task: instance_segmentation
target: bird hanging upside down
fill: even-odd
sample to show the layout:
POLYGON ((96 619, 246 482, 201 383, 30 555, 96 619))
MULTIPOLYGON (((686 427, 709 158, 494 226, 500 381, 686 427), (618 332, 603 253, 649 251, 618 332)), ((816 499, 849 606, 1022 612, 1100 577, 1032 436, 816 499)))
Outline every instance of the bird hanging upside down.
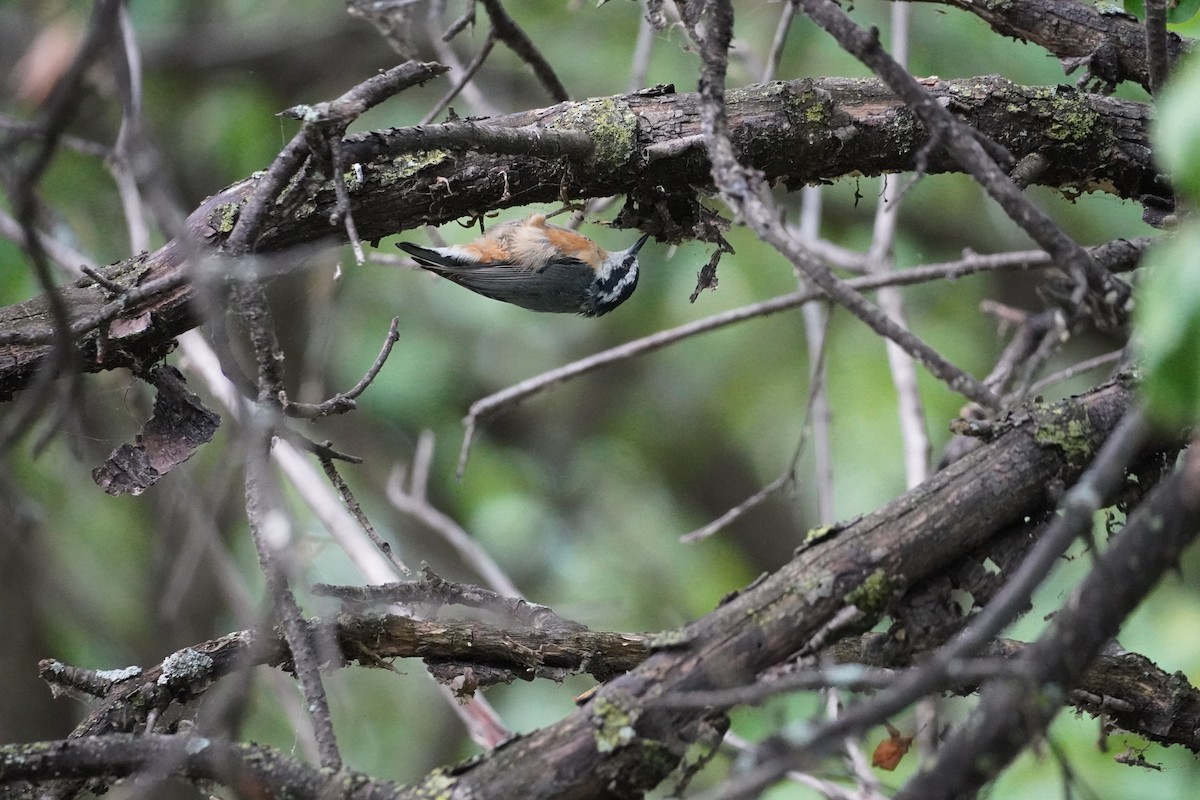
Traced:
POLYGON ((545 215, 535 214, 525 219, 499 224, 471 244, 432 248, 401 241, 397 246, 412 256, 419 265, 481 295, 536 311, 580 314, 589 317, 601 316, 616 308, 633 293, 638 281, 638 252, 650 236, 646 233, 629 249, 610 253, 582 234, 546 222, 545 215))

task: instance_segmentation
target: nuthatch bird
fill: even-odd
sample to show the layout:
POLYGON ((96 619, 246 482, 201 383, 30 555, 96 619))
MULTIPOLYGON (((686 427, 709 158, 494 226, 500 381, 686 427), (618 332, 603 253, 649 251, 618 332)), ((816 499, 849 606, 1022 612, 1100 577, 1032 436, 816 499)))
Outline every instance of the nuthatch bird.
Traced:
POLYGON ((630 249, 610 253, 579 233, 547 223, 545 215, 535 214, 525 219, 498 225, 470 244, 428 248, 402 241, 397 246, 412 256, 420 266, 481 295, 535 311, 576 313, 589 317, 601 316, 616 308, 634 292, 638 278, 638 252, 650 235, 643 235, 630 249))

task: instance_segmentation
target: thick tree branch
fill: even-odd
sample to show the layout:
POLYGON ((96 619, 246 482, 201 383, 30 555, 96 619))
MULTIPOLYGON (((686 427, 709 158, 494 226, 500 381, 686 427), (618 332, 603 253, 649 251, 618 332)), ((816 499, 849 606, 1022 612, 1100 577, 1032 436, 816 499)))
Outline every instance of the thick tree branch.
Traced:
MULTIPOLYGON (((329 797, 334 779, 330 772, 320 770, 275 749, 255 744, 236 744, 199 736, 117 734, 85 739, 0 746, 0 782, 14 790, 13 796, 33 796, 32 782, 42 783, 49 776, 59 779, 103 778, 111 781, 142 773, 159 776, 177 774, 198 781, 210 780, 237 789, 238 796, 295 798, 299 800, 318 800, 329 797), (21 781, 32 783, 23 787, 21 781)), ((336 777, 339 798, 389 798, 401 796, 393 782, 375 781, 362 774, 344 771, 336 777)))
MULTIPOLYGON (((423 224, 439 224, 490 209, 622 193, 630 194, 633 210, 625 220, 672 242, 696 234, 695 193, 712 191, 708 162, 697 138, 701 130, 698 96, 656 93, 571 103, 490 120, 488 124, 504 128, 564 129, 587 132, 597 144, 592 158, 581 161, 441 150, 412 153, 394 142, 410 133, 379 131, 346 138, 343 148, 349 163, 362 166, 362 180, 350 182, 350 205, 360 236, 369 241, 423 224), (670 155, 652 158, 650 147, 684 143, 670 155)), ((729 92, 730 133, 739 160, 792 187, 848 175, 911 170, 927 140, 909 110, 876 80, 827 79, 772 83, 729 92)), ((1067 190, 1102 190, 1137 199, 1158 192, 1157 171, 1149 161, 1148 110, 1141 104, 1061 90, 1020 87, 998 78, 925 82, 932 95, 1017 156, 1041 151, 1051 162, 1038 181, 1067 190)), ((82 280, 62 290, 75 335, 81 336, 77 365, 91 372, 155 360, 173 346, 173 337, 195 325, 195 291, 186 274, 189 261, 222 245, 257 182, 253 178, 224 189, 189 217, 190 242, 175 240, 156 252, 103 270, 129 288, 129 295, 111 299, 94 281, 82 280), (94 326, 108 325, 112 347, 98 356, 94 326)), ((38 299, 0 310, 0 400, 22 388, 49 354, 53 328, 44 300, 38 299)), ((302 185, 286 199, 290 213, 279 213, 254 244, 259 255, 300 245, 337 243, 345 232, 328 224, 337 202, 331 181, 302 185)), ((960 167, 939 149, 927 155, 927 172, 959 171, 960 167)), ((483 146, 464 139, 464 148, 483 146)))
MULTIPOLYGON (((1088 75, 1112 86, 1126 80, 1134 81, 1150 92, 1152 86, 1150 63, 1147 57, 1145 26, 1135 17, 1116 8, 1070 0, 1024 0, 1000 3, 977 0, 918 0, 946 4, 966 10, 984 20, 998 33, 1042 46, 1061 60, 1069 73, 1080 66, 1085 66, 1088 75)), ((1164 55, 1172 64, 1193 48, 1193 41, 1168 31, 1163 39, 1164 55)))
POLYGON ((1051 622, 1047 631, 1017 657, 1012 677, 987 684, 978 705, 956 736, 949 737, 938 759, 904 786, 896 798, 930 800, 957 798, 971 793, 994 776, 1044 730, 1066 700, 1066 691, 1076 686, 1086 667, 1166 570, 1176 566, 1183 550, 1200 532, 1200 456, 1194 443, 1182 468, 1155 490, 1149 502, 1134 516, 1104 554, 1097 559, 1089 575, 1051 622))
MULTIPOLYGON (((603 681, 632 668, 646 658, 650 636, 592 631, 584 627, 550 626, 499 628, 485 623, 448 620, 420 621, 396 615, 343 614, 304 621, 302 635, 312 640, 337 644, 344 665, 354 662, 375 668, 394 658, 421 658, 448 680, 447 672, 488 671, 489 683, 544 677, 559 680, 574 672, 587 673, 603 681)), ((275 630, 267 637, 253 631, 240 631, 178 651, 151 668, 127 670, 118 682, 106 687, 104 701, 72 732, 72 738, 129 731, 172 705, 193 702, 217 680, 233 672, 262 664, 295 670, 282 631, 275 630)), ((97 681, 80 676, 79 670, 51 659, 38 665, 42 679, 59 686, 93 685, 97 681)))
POLYGON ((1007 526, 1051 508, 1050 486, 1059 481, 1070 483, 1128 408, 1130 392, 1112 384, 1056 411, 1044 410, 1009 421, 1010 428, 992 443, 964 457, 882 509, 843 528, 821 530, 789 564, 685 628, 634 670, 600 688, 587 705, 566 719, 492 753, 456 776, 450 797, 465 797, 486 788, 491 797, 625 796, 657 784, 676 764, 707 714, 701 710, 657 708, 655 700, 680 692, 720 689, 752 683, 761 671, 807 652, 817 639, 832 639, 873 623, 899 588, 937 571, 1007 526), (1069 458, 1046 436, 1066 415, 1083 424, 1068 426, 1084 435, 1068 448, 1075 454, 1069 458), (520 767, 533 757, 546 767, 535 774, 520 767), (851 608, 850 621, 831 626, 851 608))

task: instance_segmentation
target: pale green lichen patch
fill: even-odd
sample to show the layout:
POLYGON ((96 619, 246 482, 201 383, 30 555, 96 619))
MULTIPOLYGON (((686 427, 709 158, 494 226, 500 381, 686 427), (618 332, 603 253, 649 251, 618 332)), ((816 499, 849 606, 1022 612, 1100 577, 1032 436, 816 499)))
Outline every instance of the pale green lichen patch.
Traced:
POLYGON ((634 728, 640 709, 631 701, 621 702, 625 697, 618 694, 611 697, 599 697, 590 706, 593 722, 596 727, 594 738, 598 752, 604 753, 612 752, 634 741, 638 737, 634 728))
POLYGON ((885 611, 892 598, 892 585, 886 573, 881 569, 876 569, 856 588, 845 595, 844 599, 847 605, 854 605, 867 619, 873 619, 885 611))
POLYGON ((216 206, 210 216, 213 228, 218 232, 222 234, 228 234, 232 232, 236 223, 241 207, 239 203, 223 203, 216 206))
POLYGON ((634 156, 637 134, 638 120, 628 104, 619 98, 609 97, 576 103, 564 112, 561 118, 550 125, 552 129, 569 129, 581 131, 591 137, 594 147, 591 159, 595 167, 602 172, 616 172, 625 166, 634 156))
POLYGON ((130 679, 141 675, 142 671, 141 667, 136 665, 118 669, 99 670, 95 673, 96 679, 110 683, 115 683, 130 679))
POLYGON ((1079 404, 1069 401, 1065 401, 1054 405, 1036 404, 1033 408, 1031 414, 1034 424, 1033 438, 1039 445, 1057 447, 1062 451, 1069 462, 1074 465, 1084 465, 1091 457, 1094 450, 1094 430, 1085 410, 1079 404))
POLYGON ((427 774, 412 790, 412 796, 419 798, 448 798, 457 781, 447 774, 444 768, 438 768, 427 774))
POLYGON ((803 540, 803 547, 810 546, 815 543, 830 537, 843 529, 839 524, 829 524, 810 529, 806 534, 803 540))
POLYGON ((1048 121, 1048 125, 1044 128, 1045 135, 1061 147, 1072 149, 1095 149, 1096 145, 1092 140, 1099 131, 1106 130, 1102 125, 1099 113, 1091 107, 1086 96, 1072 92, 1059 93, 1051 90, 1031 99, 1030 106, 1035 112, 1048 121))
POLYGON ((647 644, 649 649, 653 651, 677 649, 687 646, 692 640, 690 636, 684 631, 679 629, 652 634, 648 639, 647 644))
POLYGON ((409 178, 413 176, 422 170, 441 163, 452 157, 451 151, 436 149, 432 150, 404 153, 379 166, 373 166, 378 183, 383 186, 388 186, 409 178))

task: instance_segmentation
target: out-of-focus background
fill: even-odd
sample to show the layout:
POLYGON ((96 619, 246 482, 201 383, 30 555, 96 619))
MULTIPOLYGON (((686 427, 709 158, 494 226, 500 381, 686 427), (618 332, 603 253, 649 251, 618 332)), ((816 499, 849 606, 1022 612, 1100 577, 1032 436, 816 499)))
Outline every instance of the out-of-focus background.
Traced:
MULTIPOLYGON (((420 436, 433 435, 427 499, 470 532, 528 598, 599 630, 652 631, 674 627, 712 609, 721 596, 784 562, 816 518, 810 448, 802 452, 794 483, 710 539, 683 545, 678 537, 715 519, 785 472, 804 430, 810 364, 799 311, 790 311, 707 334, 567 382, 483 423, 462 480, 454 478, 463 418, 472 402, 504 387, 619 343, 797 289, 791 266, 735 224, 716 289, 687 300, 711 247, 646 245, 638 291, 620 310, 598 320, 533 313, 485 299, 425 273, 384 264, 355 265, 347 249, 326 252, 304 271, 274 280, 269 291, 284 337, 288 383, 295 399, 314 402, 353 385, 373 361, 394 315, 401 335, 389 363, 351 415, 298 425, 305 434, 365 460, 341 470, 376 527, 410 565, 425 562, 447 579, 481 580, 442 539, 388 502, 387 489, 411 468, 420 436)), ((194 457, 140 497, 108 497, 95 487, 89 472, 148 419, 152 396, 126 372, 86 376, 85 418, 53 433, 45 422, 5 457, 0 495, 0 741, 62 738, 87 708, 72 698, 53 699, 35 674, 39 658, 96 668, 154 664, 175 649, 250 625, 264 597, 243 510, 242 480, 228 424, 194 457)), ((155 169, 185 215, 205 197, 265 166, 297 129, 278 110, 329 99, 400 59, 369 25, 329 0, 162 2, 128 7, 144 60, 146 133, 159 151, 155 169)), ((328 677, 336 724, 350 767, 403 782, 475 750, 419 663, 397 663, 397 672, 347 668, 328 677)), ((834 310, 827 349, 837 519, 873 510, 905 490, 896 404, 883 343, 860 323, 834 310)), ((642 5, 509 2, 509 11, 553 65, 573 99, 628 92, 642 5)), ((899 216, 895 258, 900 267, 1033 246, 964 176, 931 176, 908 189, 899 216)), ((996 321, 979 311, 985 297, 1031 311, 1042 308, 1025 275, 984 275, 905 289, 911 328, 977 377, 988 373, 1005 341, 996 321)), ((1017 82, 1052 86, 1069 80, 1046 52, 996 36, 978 19, 944 7, 919 5, 912 9, 911 70, 944 78, 1000 73, 1017 82)), ((90 11, 87 2, 10 2, 0 5, 0 75, 5 75, 3 114, 27 118, 73 49, 90 11)), ((101 264, 131 255, 125 220, 109 174, 93 156, 64 148, 41 183, 53 230, 101 264)), ((1145 754, 1162 772, 1117 766, 1112 757, 1141 740, 1117 735, 1098 748, 1099 723, 1064 714, 1051 731, 1081 783, 1100 797, 1192 798, 1200 772, 1186 752, 1152 748, 1145 754)), ((1200 680, 1200 612, 1194 555, 1128 623, 1120 644, 1200 680)), ((1030 194, 1083 244, 1152 234, 1137 205, 1097 195, 1070 200, 1036 188, 1030 194)), ((822 188, 821 234, 844 248, 868 246, 881 181, 848 178, 822 188)), ((245 737, 299 751, 308 746, 291 679, 262 669, 245 737)), ((486 694, 512 729, 525 730, 563 718, 591 679, 497 687, 486 694)), ((491 110, 509 112, 553 104, 528 67, 498 45, 474 85, 491 110)), ((809 22, 796 19, 776 77, 865 76, 866 72, 809 22)), ((759 81, 783 5, 739 3, 730 86, 759 81)), ((304 575, 313 582, 358 583, 363 579, 294 497, 304 575)), ((645 81, 694 91, 699 62, 680 30, 655 33, 645 81)), ((818 700, 799 696, 735 714, 734 731, 753 741, 822 713, 818 700)), ((1025 758, 997 785, 993 797, 1056 796, 1064 771, 1048 750, 1025 758)), ((373 109, 352 130, 414 124, 441 97, 458 71, 373 109)), ((70 132, 83 140, 112 143, 120 115, 112 87, 98 74, 70 132)), ((28 264, 16 246, 0 240, 0 304, 15 303, 38 292, 28 264)), ((935 450, 965 402, 921 371, 920 382, 935 450)), ((444 59, 429 41, 464 10, 449 2, 428 28, 418 3, 414 45, 422 59, 444 59)), ((612 250, 629 246, 636 233, 605 229, 620 200, 588 215, 581 230, 612 250)), ((1050 370, 1116 346, 1093 335, 1071 343, 1050 370)), ((475 57, 487 28, 482 23, 446 45, 463 64, 475 57)), ((862 3, 854 17, 887 31, 890 3, 862 3)), ((1054 604, 1084 564, 1068 563, 1044 596, 1054 604)), ((1103 371, 1046 389, 1055 398, 1097 383, 1103 371)), ((487 113, 467 93, 450 103, 460 116, 487 113)), ((1031 637, 1044 622, 1036 609, 1011 635, 1031 637)), ((301 593, 306 611, 325 614, 336 605, 301 593)), ((896 786, 917 762, 911 758, 882 782, 896 786)), ((440 234, 462 242, 475 233, 450 224, 440 234)), ((782 786, 771 796, 804 797, 800 787, 782 786)), ((389 258, 398 255, 392 238, 377 245, 389 258)), ((410 230, 402 238, 427 243, 427 233, 410 230)), ((798 214, 800 195, 779 196, 798 214)), ((553 207, 505 213, 494 222, 553 207)), ((893 720, 911 734, 914 720, 893 720)))

